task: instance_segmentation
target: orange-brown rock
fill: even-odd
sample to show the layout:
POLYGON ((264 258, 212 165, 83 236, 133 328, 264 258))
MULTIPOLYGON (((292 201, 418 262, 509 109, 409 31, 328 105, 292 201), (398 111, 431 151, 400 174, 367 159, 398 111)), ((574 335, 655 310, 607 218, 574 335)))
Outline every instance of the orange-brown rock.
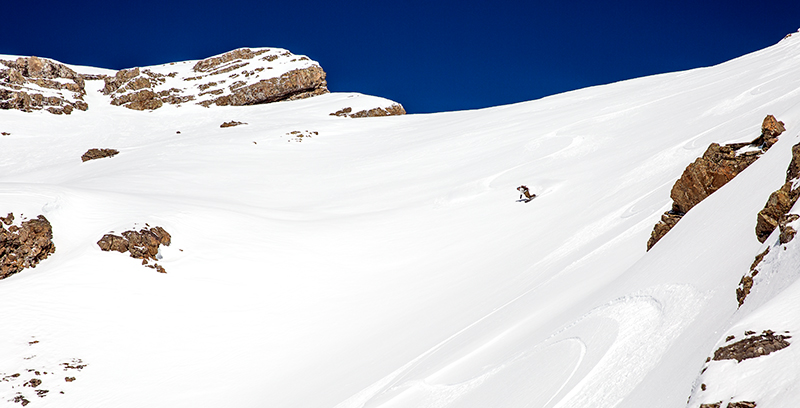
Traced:
POLYGON ((11 225, 14 219, 13 214, 9 214, 0 225, 0 280, 19 272, 25 268, 34 267, 41 261, 45 259, 51 254, 55 252, 55 246, 52 241, 52 226, 44 216, 40 215, 35 219, 22 222, 19 227, 11 225), (3 224, 10 225, 7 230, 3 224))
MULTIPOLYGON (((146 260, 156 260, 160 245, 170 246, 171 242, 171 235, 161 227, 157 226, 152 228, 144 228, 138 231, 131 230, 121 233, 121 236, 112 234, 105 234, 97 243, 101 250, 106 251, 129 252, 131 257, 146 260)), ((163 273, 163 267, 158 271, 163 273)))
POLYGON ((235 126, 242 125, 246 125, 247 123, 236 121, 227 121, 229 122, 225 122, 220 125, 220 128, 234 127, 235 126))
POLYGON ((779 121, 772 115, 767 115, 762 123, 762 135, 768 138, 774 138, 778 136, 785 131, 785 126, 783 122, 779 121))
POLYGON ((727 183, 756 160, 761 152, 755 151, 737 155, 736 150, 729 146, 721 146, 713 142, 703 155, 685 169, 682 175, 672 188, 670 196, 673 200, 672 211, 676 213, 686 213, 697 204, 727 183))
POLYGON ((672 209, 664 214, 659 222, 655 225, 647 244, 648 251, 681 219, 683 215, 700 202, 723 186, 756 160, 763 151, 759 150, 738 154, 738 150, 750 143, 740 143, 721 146, 716 143, 712 143, 701 157, 697 159, 686 168, 681 176, 672 187, 671 194, 673 201, 672 209))
MULTIPOLYGON (((778 136, 785 130, 783 122, 779 122, 774 116, 768 115, 762 123, 762 130, 761 135, 750 143, 735 143, 722 146, 716 143, 712 143, 703 155, 688 166, 673 186, 670 195, 673 200, 672 209, 664 215, 671 215, 667 221, 663 218, 654 228, 647 246, 648 250, 675 225, 680 218, 675 219, 675 215, 681 216, 704 199, 719 189, 754 162, 777 141, 778 136), (751 146, 759 149, 740 153, 738 151, 747 146, 751 146)), ((767 237, 777 225, 779 216, 786 213, 774 214, 769 210, 759 214, 759 226, 755 227, 762 243, 766 237, 760 238, 768 228, 767 237)), ((790 172, 800 172, 800 158, 793 159, 794 167, 790 166, 790 172)), ((784 196, 776 196, 774 201, 783 203, 784 196)))

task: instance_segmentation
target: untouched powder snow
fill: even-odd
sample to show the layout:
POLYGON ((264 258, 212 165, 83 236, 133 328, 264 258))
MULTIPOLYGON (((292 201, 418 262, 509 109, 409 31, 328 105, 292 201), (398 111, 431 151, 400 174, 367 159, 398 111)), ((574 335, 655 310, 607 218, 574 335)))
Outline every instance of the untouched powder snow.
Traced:
MULTIPOLYGON (((759 407, 784 407, 800 401, 795 345, 754 360, 705 363, 730 333, 766 330, 798 332, 796 275, 757 284, 743 307, 737 310, 736 287, 763 246, 754 233, 756 215, 783 180, 793 145, 800 141, 800 35, 719 66, 632 80, 570 92, 528 102, 474 111, 353 119, 328 115, 346 106, 377 106, 387 100, 364 95, 334 93, 296 101, 241 107, 167 106, 145 113, 114 106, 99 91, 103 81, 86 81, 89 111, 58 116, 43 112, 0 111, 0 171, 0 215, 45 216, 52 223, 56 252, 37 266, 0 281, 0 406, 18 406, 20 394, 34 407, 195 407, 199 406, 380 408, 499 407, 681 407, 721 401, 757 400, 759 407), (787 124, 779 142, 739 176, 691 210, 650 252, 644 251, 652 226, 671 205, 669 190, 682 172, 711 143, 751 141, 768 113, 787 124), (159 255, 167 274, 158 273, 125 254, 101 251, 96 242, 104 235, 145 225, 162 226, 173 238, 159 255), (90 148, 114 148, 120 154, 83 163, 79 157, 90 148), (529 203, 516 202, 521 183, 540 196, 529 203), (219 125, 232 120, 247 123, 226 129, 219 125)), ((796 239, 767 260, 779 276, 800 263, 796 239)))

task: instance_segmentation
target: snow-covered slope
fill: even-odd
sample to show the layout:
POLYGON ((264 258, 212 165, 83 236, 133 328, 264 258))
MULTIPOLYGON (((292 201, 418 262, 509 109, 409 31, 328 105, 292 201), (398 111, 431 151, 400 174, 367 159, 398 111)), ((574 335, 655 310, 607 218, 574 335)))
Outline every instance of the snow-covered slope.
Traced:
MULTIPOLYGON (((0 215, 45 216, 52 224, 57 251, 39 265, 0 281, 0 405, 18 406, 20 394, 35 407, 195 407, 199 406, 284 407, 683 407, 723 401, 757 401, 762 408, 800 402, 794 346, 742 363, 712 361, 704 374, 705 362, 732 332, 798 331, 796 274, 769 292, 765 282, 739 310, 734 289, 762 248, 754 233, 756 215, 772 192, 783 184, 792 146, 800 141, 800 34, 766 49, 714 67, 637 79, 484 110, 357 119, 329 115, 345 107, 375 106, 366 95, 333 93, 295 101, 243 107, 166 106, 143 113, 108 104, 100 81, 86 81, 88 110, 61 117, 44 112, 0 111, 0 184, 0 215), (768 113, 787 124, 779 142, 739 176, 694 208, 650 252, 645 251, 651 228, 671 203, 668 192, 685 167, 710 144, 753 140, 768 113), (143 226, 160 225, 172 235, 172 244, 161 249, 162 275, 121 253, 101 251, 96 243, 105 234, 143 226), (84 162, 79 157, 90 148, 115 148, 118 156, 84 162), (531 203, 516 202, 520 183, 540 195, 531 203), (757 382, 742 380, 759 371, 773 375, 757 382), (219 128, 232 119, 247 125, 219 128)), ((777 275, 800 262, 795 239, 771 261, 777 275)))

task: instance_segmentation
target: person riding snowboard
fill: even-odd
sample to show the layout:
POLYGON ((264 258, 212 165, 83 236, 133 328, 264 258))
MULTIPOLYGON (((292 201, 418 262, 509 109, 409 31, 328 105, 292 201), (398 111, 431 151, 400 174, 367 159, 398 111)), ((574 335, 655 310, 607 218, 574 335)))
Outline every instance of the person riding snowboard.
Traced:
POLYGON ((530 201, 531 200, 537 196, 535 194, 531 194, 529 190, 525 185, 522 185, 516 189, 521 192, 520 193, 520 200, 530 201))

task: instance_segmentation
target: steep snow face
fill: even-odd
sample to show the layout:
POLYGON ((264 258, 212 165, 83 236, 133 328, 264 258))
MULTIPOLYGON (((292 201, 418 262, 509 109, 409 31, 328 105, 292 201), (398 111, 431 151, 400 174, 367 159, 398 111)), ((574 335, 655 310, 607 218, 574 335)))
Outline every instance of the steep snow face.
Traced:
MULTIPOLYGON (((766 395, 715 361, 705 373, 715 395, 705 399, 696 381, 707 357, 721 344, 720 334, 745 330, 796 330, 791 304, 796 298, 794 278, 775 288, 776 298, 760 301, 754 285, 753 305, 737 310, 735 288, 762 246, 754 235, 755 217, 771 192, 782 184, 793 145, 800 141, 800 37, 794 35, 769 48, 714 67, 650 77, 581 90, 524 103, 475 111, 358 119, 330 116, 345 107, 372 106, 385 100, 357 94, 329 94, 307 99, 246 107, 167 106, 147 113, 108 105, 101 81, 86 81, 89 110, 68 116, 1 110, 0 209, 33 218, 42 213, 52 223, 56 252, 36 267, 0 281, 0 397, 11 406, 25 399, 33 406, 83 407, 202 406, 425 407, 675 407, 734 397, 755 398, 766 395), (651 227, 671 204, 668 191, 683 169, 711 144, 753 140, 765 115, 774 114, 788 129, 774 146, 745 171, 691 210, 649 253, 645 251, 651 227), (101 251, 96 243, 106 233, 148 225, 163 227, 173 239, 157 256, 168 273, 160 274, 124 254, 101 251), (115 148, 120 154, 83 163, 79 157, 91 148, 115 148), (539 196, 529 203, 515 202, 522 183, 539 196), (240 126, 219 128, 228 121, 243 122, 240 126), (727 394, 733 379, 738 395, 727 394)), ((752 362, 773 370, 794 370, 783 358, 797 352, 791 346, 752 362)), ((800 391, 785 388, 768 401, 799 401, 800 391)), ((788 266, 798 254, 791 245, 779 252, 788 266)))

